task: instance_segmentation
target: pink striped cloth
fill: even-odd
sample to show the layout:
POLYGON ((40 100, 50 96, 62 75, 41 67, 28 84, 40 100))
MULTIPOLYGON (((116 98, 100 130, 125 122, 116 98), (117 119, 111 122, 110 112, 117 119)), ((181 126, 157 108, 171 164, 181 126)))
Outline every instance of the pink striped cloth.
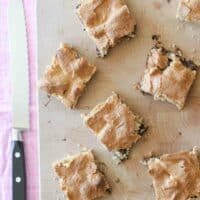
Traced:
MULTIPOLYGON (((8 34, 8 26, 7 22, 8 18, 7 14, 9 0, 0 0, 0 200, 11 200, 11 159, 11 133, 12 119, 11 96, 12 88, 11 90, 10 67, 9 63, 8 34)), ((25 147, 27 175, 27 180, 28 200, 35 200, 39 199, 38 184, 38 161, 37 150, 38 152, 37 143, 37 120, 36 87, 36 20, 36 0, 24 0, 25 11, 27 27, 29 57, 30 84, 31 88, 30 97, 30 104, 31 126, 29 133, 26 134, 24 138, 25 143, 25 147)), ((20 74, 19 79, 20 81, 20 74)))

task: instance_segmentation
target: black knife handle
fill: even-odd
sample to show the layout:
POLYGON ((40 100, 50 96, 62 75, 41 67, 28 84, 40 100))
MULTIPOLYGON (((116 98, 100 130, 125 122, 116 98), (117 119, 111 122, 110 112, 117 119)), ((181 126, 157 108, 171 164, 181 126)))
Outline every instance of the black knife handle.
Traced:
POLYGON ((13 200, 26 200, 26 181, 25 164, 24 149, 23 142, 21 141, 15 141, 14 139, 13 143, 12 162, 12 184, 13 196, 13 200))

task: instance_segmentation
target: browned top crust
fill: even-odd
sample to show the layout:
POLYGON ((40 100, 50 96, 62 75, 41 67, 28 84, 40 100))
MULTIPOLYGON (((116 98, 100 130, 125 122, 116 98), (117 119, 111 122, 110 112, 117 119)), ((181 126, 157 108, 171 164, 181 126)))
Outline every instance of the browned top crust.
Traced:
POLYGON ((177 18, 179 18, 181 20, 186 21, 190 21, 199 22, 200 20, 200 0, 180 0, 178 9, 177 14, 177 18))
POLYGON ((146 93, 153 95, 155 100, 167 101, 175 105, 181 110, 184 106, 185 102, 190 89, 196 77, 196 70, 197 66, 190 60, 186 60, 182 55, 180 51, 176 52, 169 51, 162 47, 160 42, 159 45, 152 48, 148 56, 147 61, 147 66, 141 81, 138 86, 140 90, 146 93))
POLYGON ((100 197, 104 196, 106 193, 110 188, 110 187, 104 175, 99 171, 97 166, 95 162, 95 159, 91 151, 87 151, 89 152, 83 152, 77 155, 73 156, 70 157, 55 164, 54 168, 56 173, 59 178, 61 187, 66 196, 69 200, 93 200, 100 197))
POLYGON ((148 165, 150 174, 153 178, 153 183, 156 195, 156 200, 187 200, 192 197, 196 196, 198 197, 200 193, 200 154, 199 150, 195 147, 192 152, 185 152, 187 151, 172 154, 168 154, 164 155, 159 158, 153 158, 149 160, 148 165))
POLYGON ((132 34, 132 38, 135 31, 136 21, 131 15, 127 6, 123 0, 81 0, 80 4, 77 10, 77 13, 85 28, 91 38, 95 43, 99 52, 99 56, 103 57, 106 55, 109 48, 115 46, 118 41, 123 37, 132 34))
POLYGON ((142 137, 136 133, 138 129, 141 124, 138 119, 138 116, 134 115, 132 111, 130 110, 128 106, 121 102, 121 101, 117 94, 114 94, 107 99, 106 102, 98 104, 87 116, 84 116, 84 121, 87 126, 92 130, 109 151, 113 151, 130 148, 135 143, 142 137))
POLYGON ((53 59, 51 66, 47 67, 40 84, 40 88, 44 90, 49 94, 58 97, 66 107, 74 108, 79 98, 83 92, 86 86, 86 84, 91 78, 96 71, 96 67, 92 65, 88 64, 87 60, 83 57, 79 57, 77 52, 72 48, 65 44, 63 44, 57 51, 55 56, 53 59))

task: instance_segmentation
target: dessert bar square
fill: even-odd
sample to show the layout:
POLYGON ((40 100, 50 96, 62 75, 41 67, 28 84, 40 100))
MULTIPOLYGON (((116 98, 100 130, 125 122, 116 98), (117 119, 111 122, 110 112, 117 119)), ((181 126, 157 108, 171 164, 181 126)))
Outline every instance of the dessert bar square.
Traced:
POLYGON ((111 191, 111 189, 104 175, 98 168, 96 161, 92 152, 90 151, 86 151, 88 152, 82 152, 74 156, 71 156, 59 162, 54 165, 54 169, 56 174, 59 178, 60 183, 62 191, 65 193, 67 199, 70 200, 93 200, 101 197, 105 195, 111 191))
POLYGON ((47 92, 50 95, 57 96, 66 107, 74 108, 76 105, 79 98, 82 94, 85 88, 87 83, 92 77, 96 70, 96 67, 88 63, 88 62, 84 57, 80 57, 78 53, 73 48, 68 46, 67 44, 63 44, 57 51, 53 59, 51 66, 47 67, 42 79, 40 83, 40 88, 47 92))
POLYGON ((151 158, 148 162, 149 172, 153 179, 153 184, 155 191, 156 196, 156 200, 185 200, 189 199, 193 197, 200 197, 200 154, 199 150, 196 146, 192 151, 185 151, 177 153, 169 154, 164 155, 159 158, 151 158))
POLYGON ((177 12, 177 18, 183 21, 196 22, 200 22, 200 0, 180 0, 177 12))
POLYGON ((88 128, 92 131, 106 148, 110 151, 114 153, 114 158, 118 163, 128 158, 129 153, 131 148, 141 137, 147 128, 144 124, 142 118, 134 114, 126 104, 124 104, 116 93, 112 93, 114 94, 108 98, 105 102, 99 104, 87 115, 83 116, 84 122, 88 128))
POLYGON ((136 22, 134 18, 131 14, 127 6, 123 0, 80 0, 80 4, 77 8, 77 13, 80 19, 89 35, 89 37, 93 40, 96 45, 97 49, 97 55, 103 57, 108 54, 108 49, 115 46, 120 39, 126 36, 131 37, 135 37, 136 27, 136 22))
POLYGON ((177 48, 173 51, 168 50, 163 47, 162 43, 156 40, 155 46, 151 49, 147 59, 146 65, 146 69, 139 84, 137 86, 142 92, 147 93, 153 95, 155 100, 167 101, 177 106, 178 109, 182 109, 184 106, 187 97, 191 87, 196 77, 197 71, 198 66, 194 62, 183 57, 182 52, 177 48))

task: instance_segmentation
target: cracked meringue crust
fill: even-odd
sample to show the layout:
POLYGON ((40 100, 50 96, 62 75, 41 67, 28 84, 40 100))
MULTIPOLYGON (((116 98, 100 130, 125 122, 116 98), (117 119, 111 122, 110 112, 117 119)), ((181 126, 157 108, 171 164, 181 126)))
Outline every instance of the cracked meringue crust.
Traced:
POLYGON ((182 109, 184 107, 187 96, 193 83, 196 78, 197 70, 198 66, 192 61, 184 58, 181 51, 178 48, 174 51, 166 50, 160 42, 156 41, 155 46, 151 49, 147 59, 147 62, 145 71, 140 82, 137 86, 142 92, 147 93, 153 95, 155 100, 167 101, 175 105, 178 109, 182 109))
POLYGON ((180 0, 177 12, 177 18, 183 21, 194 22, 200 22, 200 0, 180 0))
POLYGON ((102 172, 100 172, 96 163, 96 161, 92 152, 90 151, 86 151, 88 152, 81 152, 81 153, 74 156, 70 156, 70 157, 55 164, 54 165, 54 170, 56 174, 59 178, 60 184, 62 190, 65 194, 67 199, 70 200, 93 200, 104 196, 111 191, 111 189, 105 177, 102 172))
POLYGON ((123 103, 117 94, 113 92, 113 95, 108 98, 105 102, 99 104, 87 115, 83 116, 83 120, 87 127, 91 129, 92 131, 106 148, 110 151, 114 153, 114 158, 119 162, 128 158, 128 155, 131 148, 141 137, 147 128, 144 124, 143 119, 133 113, 127 105, 123 103))
POLYGON ((121 38, 126 36, 130 37, 134 37, 136 29, 136 22, 133 16, 131 16, 130 12, 127 6, 123 0, 81 0, 79 5, 77 8, 77 14, 79 17, 90 37, 95 43, 97 48, 97 56, 103 57, 108 54, 108 49, 115 46, 121 38))
POLYGON ((153 179, 153 184, 155 191, 156 196, 156 200, 188 200, 189 198, 200 197, 200 152, 198 148, 194 147, 192 151, 185 151, 177 153, 169 154, 164 155, 159 158, 151 158, 148 162, 149 172, 153 179))
POLYGON ((40 82, 40 88, 45 91, 50 95, 52 95, 60 99, 63 104, 67 107, 74 108, 76 105, 79 98, 83 93, 87 83, 92 77, 96 70, 96 67, 88 63, 84 57, 79 57, 78 53, 74 49, 70 47, 66 44, 62 44, 60 48, 57 50, 56 54, 53 59, 51 66, 48 66, 45 71, 42 79, 40 82))

